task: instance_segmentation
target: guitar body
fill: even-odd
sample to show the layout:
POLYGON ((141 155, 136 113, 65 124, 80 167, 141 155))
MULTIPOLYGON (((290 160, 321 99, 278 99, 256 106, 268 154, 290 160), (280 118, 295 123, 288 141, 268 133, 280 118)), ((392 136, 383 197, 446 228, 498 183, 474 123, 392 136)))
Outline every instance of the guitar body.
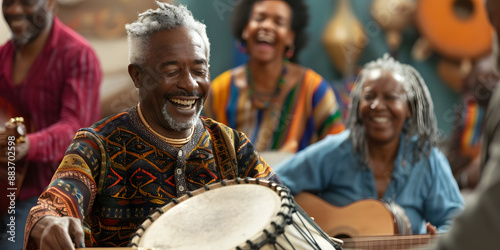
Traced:
MULTIPOLYGON (((19 161, 17 162, 2 164, 0 167, 0 197, 2 197, 0 200, 0 216, 6 215, 9 211, 9 207, 11 202, 11 198, 10 193, 15 193, 14 198, 16 198, 19 192, 26 174, 28 166, 28 161, 19 161), (15 173, 13 182, 10 182, 8 178, 10 177, 12 180, 12 176, 13 175, 9 176, 8 167, 11 166, 15 166, 15 173)), ((18 111, 4 99, 0 98, 0 135, 5 135, 5 125, 11 118, 18 117, 22 117, 22 114, 18 111)), ((17 121, 16 124, 12 124, 17 132, 26 133, 31 131, 26 131, 26 128, 32 128, 27 124, 17 124, 17 121), (22 130, 19 126, 23 126, 22 130)), ((19 138, 16 138, 16 144, 19 143, 19 138)), ((0 152, 1 153, 7 153, 5 152, 0 152)))
POLYGON ((344 207, 337 207, 310 193, 302 192, 294 197, 296 202, 309 216, 313 217, 315 222, 330 236, 338 238, 349 238, 363 236, 390 235, 394 235, 398 233, 397 223, 395 217, 386 204, 381 201, 373 199, 360 200, 344 207))
MULTIPOLYGON (((371 250, 378 249, 382 250, 391 249, 413 249, 417 246, 422 246, 430 243, 437 235, 432 235, 428 234, 422 235, 397 235, 399 230, 406 231, 409 226, 409 221, 404 223, 403 227, 398 227, 398 221, 404 221, 407 219, 406 215, 402 216, 402 211, 397 211, 402 208, 391 207, 382 201, 371 199, 367 199, 358 201, 343 207, 337 207, 310 193, 302 192, 294 197, 295 201, 309 216, 313 217, 316 223, 331 237, 339 238, 343 241, 342 248, 346 250, 349 249, 355 249, 359 250, 364 249, 371 250)), ((402 232, 405 234, 409 232, 402 232)))

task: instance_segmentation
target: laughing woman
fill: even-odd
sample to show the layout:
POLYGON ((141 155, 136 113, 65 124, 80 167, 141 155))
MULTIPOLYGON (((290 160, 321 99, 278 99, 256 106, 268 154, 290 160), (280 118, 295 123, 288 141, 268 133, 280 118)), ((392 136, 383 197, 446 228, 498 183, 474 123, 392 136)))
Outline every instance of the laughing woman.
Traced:
POLYGON ((337 135, 332 135, 300 152, 290 159, 275 168, 283 183, 290 188, 294 195, 304 191, 314 192, 322 199, 336 206, 344 206, 363 199, 381 199, 390 204, 394 203, 403 208, 411 224, 412 234, 439 233, 447 231, 453 219, 463 208, 464 202, 451 171, 448 161, 436 146, 439 138, 432 100, 426 85, 419 73, 412 67, 398 62, 386 54, 383 58, 367 64, 361 72, 351 96, 351 103, 348 121, 348 130, 337 135))
POLYGON ((244 45, 249 58, 248 63, 225 72, 213 80, 211 91, 204 110, 206 115, 246 134, 258 151, 269 151, 278 150, 294 153, 330 134, 338 133, 344 130, 340 110, 331 86, 317 73, 296 63, 297 53, 305 44, 305 30, 308 20, 307 8, 302 0, 243 0, 234 10, 232 19, 233 33, 244 45))

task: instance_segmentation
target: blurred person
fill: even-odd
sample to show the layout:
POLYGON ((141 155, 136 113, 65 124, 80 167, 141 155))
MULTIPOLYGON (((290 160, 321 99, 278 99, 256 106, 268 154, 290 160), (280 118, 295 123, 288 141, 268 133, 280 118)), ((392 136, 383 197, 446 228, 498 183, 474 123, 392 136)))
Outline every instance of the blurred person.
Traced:
MULTIPOLYGON (((500 217, 498 213, 500 209, 500 199, 498 198, 500 194, 500 132, 499 128, 500 122, 500 91, 497 87, 494 91, 489 103, 485 116, 485 124, 480 162, 481 178, 478 185, 475 190, 474 194, 467 199, 467 206, 461 215, 456 218, 450 231, 445 235, 441 236, 432 248, 441 250, 450 249, 456 250, 467 249, 480 249, 485 250, 494 249, 498 249, 499 244, 497 238, 500 231, 500 217)), ((496 34, 500 34, 500 2, 497 0, 486 0, 485 5, 490 21, 496 34)), ((495 63, 495 68, 498 75, 498 62, 500 58, 498 52, 498 40, 494 43, 495 63)))
POLYGON ((238 177, 261 178, 281 183, 276 174, 258 154, 245 135, 211 119, 199 116, 210 87, 209 61, 210 47, 205 25, 195 19, 185 6, 177 6, 157 1, 159 9, 142 12, 136 22, 126 25, 129 44, 129 74, 139 92, 139 104, 131 109, 104 119, 87 128, 79 130, 68 149, 49 186, 39 198, 38 203, 30 212, 25 232, 26 249, 72 249, 76 247, 125 247, 133 235, 148 216, 174 199, 206 185, 238 177))
POLYGON ((351 103, 346 131, 336 135, 331 135, 298 153, 292 158, 275 167, 277 174, 294 195, 304 192, 311 192, 332 205, 341 207, 365 199, 380 199, 389 204, 396 204, 403 208, 409 220, 412 234, 441 233, 447 231, 454 217, 463 209, 464 201, 453 177, 447 159, 437 148, 438 132, 431 96, 423 79, 413 67, 399 62, 386 54, 381 58, 367 63, 361 71, 351 95, 351 103))
POLYGON ((323 138, 328 134, 338 133, 344 130, 340 109, 331 86, 318 74, 312 70, 297 64, 297 55, 306 43, 305 29, 309 19, 306 3, 302 0, 243 0, 235 7, 232 17, 232 25, 233 35, 241 42, 250 60, 245 64, 225 72, 213 80, 210 93, 203 112, 208 116, 246 134, 258 151, 281 151, 294 153, 323 138))
MULTIPOLYGON (((7 112, 5 107, 16 110, 18 115, 23 116, 30 132, 22 143, 16 144, 15 150, 8 150, 15 155, 15 162, 7 159, 8 145, 8 137, 14 132, 8 129, 0 135, 0 160, 2 168, 16 164, 16 172, 21 171, 21 159, 28 162, 26 174, 15 203, 10 210, 10 214, 4 215, 0 226, 3 239, 0 244, 0 249, 22 249, 25 222, 30 208, 35 205, 38 197, 49 183, 58 165, 77 130, 82 127, 89 126, 100 118, 99 91, 102 77, 101 66, 94 51, 85 39, 63 24, 54 14, 56 0, 2 0, 3 15, 13 37, 0 47, 0 101, 2 105, 0 112, 7 112), (11 233, 4 235, 7 231, 6 224, 15 223, 15 235, 11 233), (16 218, 11 222, 11 215, 16 218)), ((0 180, 6 182, 8 177, 1 175, 0 180)), ((19 175, 15 182, 22 182, 19 175)), ((3 195, 7 190, 1 190, 3 195)))
POLYGON ((489 55, 477 61, 472 71, 464 80, 464 85, 462 89, 461 98, 462 102, 460 108, 456 111, 454 128, 451 134, 444 142, 441 147, 448 159, 453 173, 462 192, 469 192, 474 190, 479 181, 480 175, 480 169, 479 165, 482 140, 484 125, 484 114, 491 96, 499 80, 499 76, 494 68, 494 55, 489 55))

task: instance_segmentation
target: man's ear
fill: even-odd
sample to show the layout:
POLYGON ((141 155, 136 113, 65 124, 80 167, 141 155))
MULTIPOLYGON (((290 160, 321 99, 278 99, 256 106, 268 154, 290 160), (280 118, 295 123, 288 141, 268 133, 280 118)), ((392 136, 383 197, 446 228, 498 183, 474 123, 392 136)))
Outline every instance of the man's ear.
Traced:
POLYGON ((129 64, 128 67, 128 72, 130 76, 133 81, 136 88, 140 88, 141 87, 142 71, 142 70, 138 65, 134 64, 129 64))

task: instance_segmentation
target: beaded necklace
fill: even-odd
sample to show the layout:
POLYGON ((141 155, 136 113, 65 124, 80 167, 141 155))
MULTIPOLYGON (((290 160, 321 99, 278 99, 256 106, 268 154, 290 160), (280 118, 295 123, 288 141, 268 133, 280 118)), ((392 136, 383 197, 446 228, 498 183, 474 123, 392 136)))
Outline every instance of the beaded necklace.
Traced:
POLYGON ((177 148, 179 148, 186 144, 186 143, 190 141, 194 133, 195 127, 196 126, 192 126, 190 135, 186 138, 178 139, 174 139, 166 137, 160 134, 153 129, 145 119, 141 111, 140 107, 140 103, 139 103, 137 108, 139 116, 142 122, 150 132, 151 132, 166 142, 177 148))
POLYGON ((285 77, 287 73, 287 66, 289 61, 286 58, 283 62, 283 66, 281 75, 276 85, 274 92, 271 94, 260 92, 259 93, 256 89, 255 82, 252 76, 252 73, 248 64, 247 64, 246 68, 247 80, 249 88, 248 89, 248 95, 255 107, 256 98, 258 98, 262 99, 267 96, 269 98, 268 100, 264 102, 264 108, 268 108, 270 104, 270 102, 275 100, 275 99, 279 94, 286 82, 285 77))

